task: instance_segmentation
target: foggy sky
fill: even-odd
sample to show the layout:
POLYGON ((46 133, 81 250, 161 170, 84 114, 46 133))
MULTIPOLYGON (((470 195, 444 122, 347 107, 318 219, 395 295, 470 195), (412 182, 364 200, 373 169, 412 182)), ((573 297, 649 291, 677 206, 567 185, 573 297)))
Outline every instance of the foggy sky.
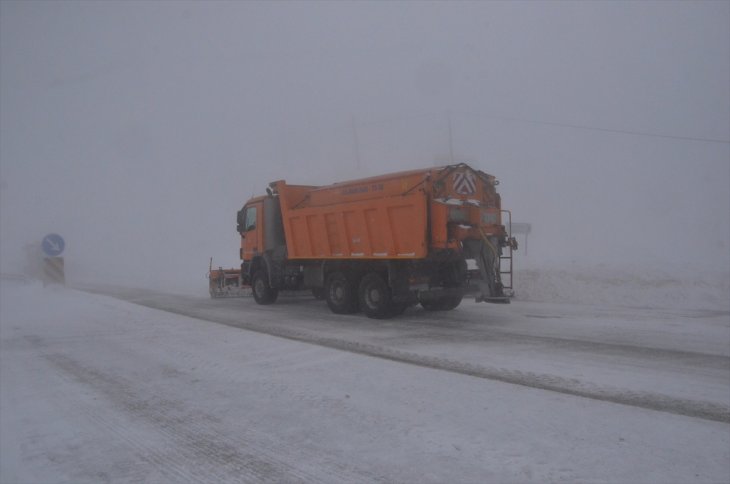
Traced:
POLYGON ((440 3, 72 2, 5 2, 0 3, 0 258, 2 272, 20 271, 23 246, 56 231, 67 239, 66 265, 74 278, 171 287, 204 285, 209 256, 226 267, 239 264, 235 214, 249 196, 262 194, 268 182, 282 178, 294 184, 326 184, 350 178, 448 163, 450 118, 455 158, 499 177, 504 207, 512 210, 516 221, 532 223, 529 254, 517 264, 549 267, 566 263, 646 266, 677 274, 690 269, 730 269, 730 2, 514 2, 440 3))

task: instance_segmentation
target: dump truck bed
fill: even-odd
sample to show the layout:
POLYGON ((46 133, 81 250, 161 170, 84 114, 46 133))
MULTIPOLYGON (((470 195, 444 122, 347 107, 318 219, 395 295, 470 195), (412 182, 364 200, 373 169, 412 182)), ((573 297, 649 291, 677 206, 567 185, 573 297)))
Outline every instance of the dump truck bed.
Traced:
POLYGON ((427 257, 430 248, 441 249, 450 248, 448 241, 467 237, 482 238, 475 228, 471 234, 447 234, 447 222, 454 217, 486 230, 489 235, 502 235, 499 197, 494 189, 494 177, 474 170, 464 164, 445 167, 408 171, 338 183, 322 187, 289 185, 284 181, 273 182, 271 186, 279 196, 288 257, 292 259, 418 259, 427 257), (490 220, 486 220, 488 211, 490 220))
POLYGON ((385 197, 336 203, 328 205, 286 209, 287 195, 286 185, 279 185, 282 208, 282 218, 289 259, 382 258, 424 258, 427 254, 427 197, 421 190, 403 196, 385 197))

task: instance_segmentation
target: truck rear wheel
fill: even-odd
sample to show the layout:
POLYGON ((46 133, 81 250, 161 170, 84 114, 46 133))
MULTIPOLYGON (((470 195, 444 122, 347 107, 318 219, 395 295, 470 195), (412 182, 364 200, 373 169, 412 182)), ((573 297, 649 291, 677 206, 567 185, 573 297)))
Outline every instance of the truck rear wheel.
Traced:
POLYGON ((261 305, 266 305, 273 304, 276 300, 278 296, 278 289, 272 288, 269 284, 268 278, 266 274, 263 270, 258 270, 253 276, 251 285, 253 296, 256 302, 261 305))
MULTIPOLYGON (((367 317, 375 319, 384 319, 397 315, 402 305, 397 305, 392 301, 392 292, 390 288, 382 277, 376 273, 368 273, 361 281, 359 287, 359 296, 360 306, 367 317)), ((405 305, 402 306, 402 310, 405 310, 405 305)))
POLYGON ((421 306, 428 311, 441 311, 452 310, 459 306, 462 300, 463 296, 442 296, 438 298, 429 299, 425 299, 420 302, 421 306))
POLYGON ((358 303, 356 289, 352 279, 342 272, 333 272, 328 276, 325 286, 325 298, 328 306, 333 313, 338 314, 351 314, 358 311, 358 303))

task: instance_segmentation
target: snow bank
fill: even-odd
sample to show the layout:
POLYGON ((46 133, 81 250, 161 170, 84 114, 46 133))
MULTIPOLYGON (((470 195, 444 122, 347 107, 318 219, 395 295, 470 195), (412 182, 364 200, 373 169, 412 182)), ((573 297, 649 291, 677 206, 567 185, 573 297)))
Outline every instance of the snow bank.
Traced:
POLYGON ((585 304, 606 304, 635 307, 659 307, 730 310, 730 273, 723 272, 687 274, 683 279, 673 274, 644 270, 618 269, 603 265, 592 267, 571 266, 553 269, 541 269, 533 268, 516 271, 514 284, 517 300, 585 304))

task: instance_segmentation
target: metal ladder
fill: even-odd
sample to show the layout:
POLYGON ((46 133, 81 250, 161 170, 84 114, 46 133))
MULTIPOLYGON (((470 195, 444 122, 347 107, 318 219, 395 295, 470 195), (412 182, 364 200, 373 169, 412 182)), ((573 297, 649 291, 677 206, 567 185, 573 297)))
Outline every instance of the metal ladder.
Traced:
MULTIPOLYGON (((505 294, 511 297, 514 295, 513 278, 514 280, 513 267, 513 246, 510 242, 507 247, 507 255, 502 254, 499 258, 500 260, 500 277, 505 294), (504 265, 508 266, 508 270, 504 270, 504 265), (505 278, 507 275, 509 279, 508 284, 505 278)), ((508 223, 507 225, 508 237, 511 241, 512 235, 512 228, 511 211, 507 210, 501 210, 501 212, 507 214, 507 219, 508 223)))

